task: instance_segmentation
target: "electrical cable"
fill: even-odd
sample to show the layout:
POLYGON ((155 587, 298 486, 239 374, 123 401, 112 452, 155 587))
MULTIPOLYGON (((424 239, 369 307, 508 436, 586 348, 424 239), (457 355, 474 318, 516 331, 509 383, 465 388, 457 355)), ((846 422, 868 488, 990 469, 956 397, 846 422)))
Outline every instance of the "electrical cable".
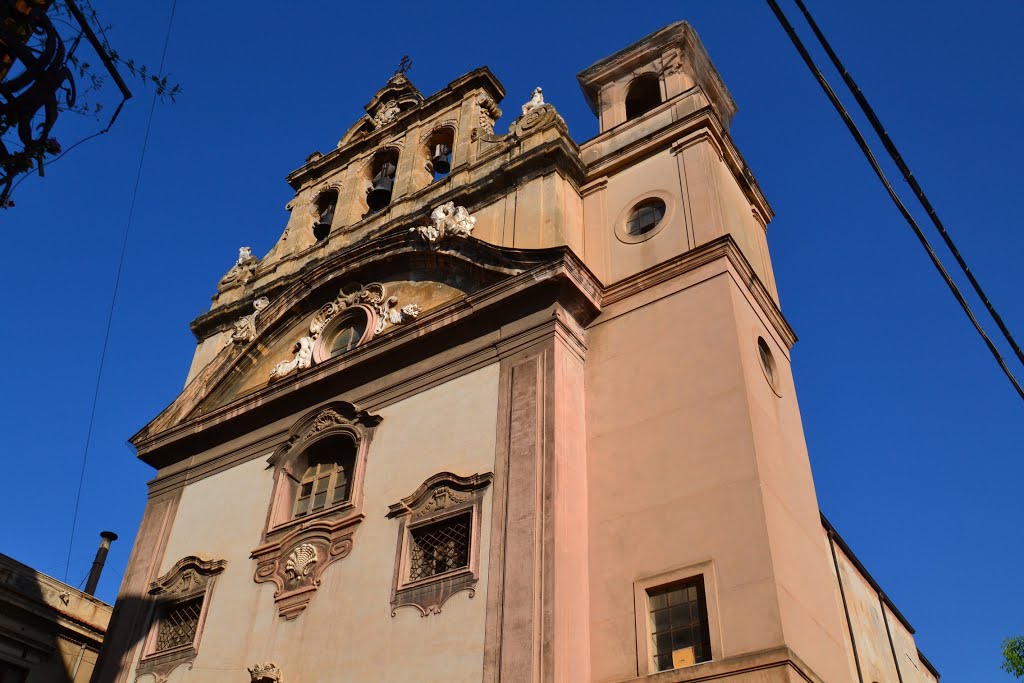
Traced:
POLYGON ((830 45, 802 0, 794 0, 803 15, 834 66, 841 76, 885 148, 924 209, 973 288, 1015 353, 1019 361, 1024 365, 1024 353, 968 266, 945 228, 936 211, 930 202, 863 93, 830 45))
POLYGON ((1024 399, 1024 390, 1013 375, 999 351, 981 326, 959 289, 942 264, 924 233, 892 187, 859 129, 823 75, 778 4, 776 0, 766 0, 781 25, 805 63, 816 79, 853 136, 857 144, 880 180, 896 206, 926 251, 930 259, 966 315, 1021 398, 1024 399))
MULTIPOLYGON (((69 570, 88 456, 102 376, 110 334, 117 295, 119 288, 133 216, 156 105, 159 95, 154 92, 140 154, 140 158, 123 236, 121 248, 107 320, 85 442, 81 468, 72 521, 64 578, 66 583, 69 570)), ((172 0, 171 9, 158 72, 162 76, 176 8, 177 0, 172 0)))

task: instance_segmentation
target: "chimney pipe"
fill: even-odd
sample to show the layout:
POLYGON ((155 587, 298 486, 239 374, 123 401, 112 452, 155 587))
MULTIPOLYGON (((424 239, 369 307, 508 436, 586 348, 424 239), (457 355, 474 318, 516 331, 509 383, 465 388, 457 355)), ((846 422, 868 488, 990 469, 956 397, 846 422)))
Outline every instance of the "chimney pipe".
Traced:
POLYGON ((96 554, 88 579, 85 589, 85 593, 89 595, 94 595, 103 569, 110 545, 114 541, 119 537, 114 532, 106 531, 99 533, 102 539, 96 554))

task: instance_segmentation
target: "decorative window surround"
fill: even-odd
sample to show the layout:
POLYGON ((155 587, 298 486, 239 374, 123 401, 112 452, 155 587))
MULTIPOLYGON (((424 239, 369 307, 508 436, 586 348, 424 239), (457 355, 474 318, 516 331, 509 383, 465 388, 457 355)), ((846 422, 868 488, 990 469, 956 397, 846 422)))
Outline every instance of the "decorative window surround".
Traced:
POLYGON ((493 478, 491 473, 475 474, 465 478, 445 471, 428 478, 414 493, 389 507, 388 517, 400 519, 396 564, 391 601, 393 618, 400 606, 412 606, 419 609, 422 617, 440 613, 443 605, 453 594, 468 589, 470 598, 475 597, 475 586, 479 576, 479 553, 482 499, 493 478), (410 579, 415 531, 420 529, 462 516, 469 514, 467 561, 465 565, 414 580, 410 579))
POLYGON ((414 303, 398 307, 398 296, 389 294, 381 283, 371 283, 364 286, 355 282, 341 289, 335 299, 321 307, 314 316, 309 327, 309 335, 299 339, 294 346, 292 359, 279 362, 270 370, 270 379, 277 379, 310 367, 315 362, 321 362, 330 356, 329 349, 324 349, 323 340, 326 328, 328 338, 337 324, 330 325, 337 317, 346 318, 351 315, 362 315, 365 319, 364 332, 355 345, 362 344, 382 333, 388 325, 400 325, 416 318, 421 311, 420 305, 414 303))
POLYGON ((145 640, 142 657, 136 671, 137 676, 148 674, 153 675, 157 683, 163 683, 178 666, 187 664, 190 669, 196 656, 212 595, 212 591, 216 577, 226 566, 226 560, 206 561, 194 556, 188 556, 180 560, 165 574, 152 583, 149 592, 155 601, 151 614, 149 633, 145 640), (157 645, 165 617, 177 607, 182 607, 195 602, 200 603, 191 642, 158 651, 157 645))
POLYGON ((260 546, 252 551, 251 557, 257 561, 254 577, 255 583, 272 582, 277 586, 274 596, 281 618, 293 620, 305 609, 321 582, 321 576, 328 566, 348 555, 352 548, 356 529, 365 516, 362 512, 362 485, 366 456, 374 429, 382 419, 345 402, 335 402, 317 409, 296 423, 286 440, 267 461, 275 470, 272 500, 260 546), (355 445, 356 453, 349 483, 350 491, 345 501, 316 510, 305 516, 292 518, 300 480, 306 468, 306 456, 313 444, 321 444, 328 439, 350 439, 355 445))

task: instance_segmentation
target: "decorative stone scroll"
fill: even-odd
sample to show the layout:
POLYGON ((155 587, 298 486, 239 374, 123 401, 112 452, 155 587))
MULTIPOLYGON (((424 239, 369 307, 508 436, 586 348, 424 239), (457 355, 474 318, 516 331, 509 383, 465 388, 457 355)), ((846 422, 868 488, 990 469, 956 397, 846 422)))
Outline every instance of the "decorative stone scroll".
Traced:
POLYGON ((399 325, 416 318, 421 311, 421 307, 414 303, 399 307, 397 295, 388 295, 383 284, 373 283, 363 286, 356 283, 342 288, 335 300, 324 305, 314 316, 309 328, 309 335, 299 339, 293 348, 294 358, 277 363, 270 371, 270 379, 276 379, 310 367, 314 360, 323 360, 327 354, 321 353, 314 357, 315 346, 329 322, 350 309, 361 309, 367 316, 366 331, 358 343, 363 343, 383 332, 388 325, 399 325))
POLYGON ((254 311, 247 315, 243 316, 236 321, 234 325, 234 330, 231 336, 233 342, 237 344, 246 343, 255 339, 257 331, 257 318, 260 312, 269 306, 269 299, 266 297, 260 297, 253 302, 254 311))
POLYGON ((319 587, 323 573, 331 564, 346 557, 352 550, 356 529, 365 516, 361 511, 362 483, 366 455, 374 429, 381 419, 346 402, 334 402, 308 415, 294 425, 288 436, 267 462, 274 470, 274 492, 261 545, 252 551, 251 556, 257 563, 253 578, 256 583, 271 582, 277 586, 274 596, 280 616, 288 621, 294 619, 305 609, 319 587), (297 486, 308 463, 306 449, 323 438, 348 437, 355 445, 356 453, 350 479, 351 493, 346 501, 329 506, 306 516, 293 518, 292 513, 297 486))
POLYGON ((251 677, 251 683, 283 683, 283 678, 280 670, 274 663, 266 663, 264 664, 257 664, 247 669, 251 677))
POLYGON ((427 479, 415 492, 389 507, 388 517, 400 520, 398 538, 398 559, 394 573, 391 605, 393 618, 398 608, 404 606, 417 607, 422 617, 440 613, 445 602, 458 592, 468 591, 470 599, 475 596, 475 586, 479 577, 480 534, 483 496, 493 477, 492 473, 475 474, 468 477, 461 477, 449 472, 441 472, 427 479), (424 578, 411 578, 410 566, 413 559, 414 536, 419 529, 469 515, 468 531, 464 541, 468 544, 465 566, 446 571, 424 578))
POLYGON ((169 571, 151 584, 149 592, 156 604, 153 609, 149 631, 144 643, 142 656, 136 669, 136 678, 149 674, 155 678, 156 683, 164 683, 176 668, 186 665, 191 669, 196 656, 212 593, 213 584, 217 575, 223 571, 227 564, 225 560, 206 561, 194 556, 187 556, 178 561, 169 571), (198 609, 191 643, 165 650, 157 650, 157 638, 162 619, 171 607, 201 599, 201 605, 198 609))
POLYGON ((223 277, 218 285, 218 289, 221 290, 231 287, 244 284, 252 278, 261 260, 252 254, 251 247, 244 246, 239 248, 239 255, 235 264, 223 277))
POLYGON ((501 110, 492 98, 484 94, 482 94, 477 97, 479 130, 486 135, 493 134, 494 128, 494 123, 503 115, 501 110))
POLYGON ((415 232, 432 244, 449 237, 464 238, 470 236, 475 226, 477 219, 469 213, 468 209, 462 206, 455 206, 454 202, 448 202, 434 209, 431 214, 432 225, 409 228, 411 232, 415 232))

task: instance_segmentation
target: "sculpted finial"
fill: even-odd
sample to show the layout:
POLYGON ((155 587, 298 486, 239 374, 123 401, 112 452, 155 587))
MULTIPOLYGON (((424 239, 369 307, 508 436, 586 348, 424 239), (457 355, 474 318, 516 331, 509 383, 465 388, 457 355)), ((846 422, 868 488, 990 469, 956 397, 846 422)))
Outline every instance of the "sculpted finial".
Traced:
POLYGON ((530 100, 522 106, 522 115, 526 115, 530 111, 545 104, 543 96, 542 88, 538 86, 534 90, 530 100))

